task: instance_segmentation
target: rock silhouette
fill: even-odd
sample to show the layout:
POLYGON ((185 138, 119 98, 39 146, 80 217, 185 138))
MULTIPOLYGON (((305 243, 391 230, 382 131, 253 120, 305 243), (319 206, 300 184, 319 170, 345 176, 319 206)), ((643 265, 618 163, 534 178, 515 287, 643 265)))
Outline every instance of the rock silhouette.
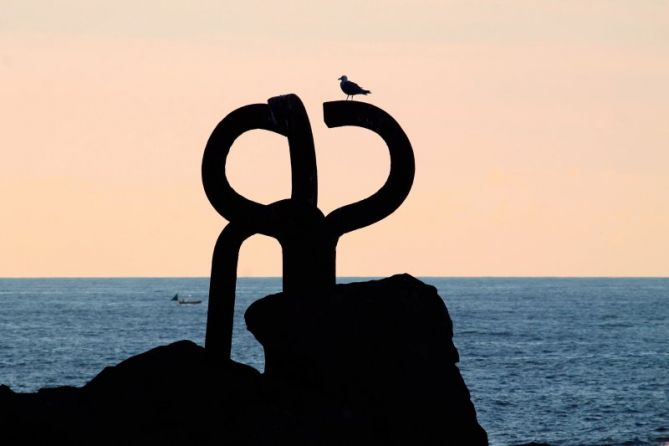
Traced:
POLYGON ((469 393, 456 366, 459 354, 452 342, 453 330, 447 308, 435 289, 406 274, 392 277, 384 280, 338 285, 331 294, 314 298, 282 294, 269 296, 252 303, 245 315, 248 328, 265 348, 265 377, 315 389, 326 399, 343 408, 364 427, 362 431, 379 444, 459 444, 476 445, 487 444, 486 435, 478 424, 469 393))
POLYGON ((171 444, 198 445, 228 444, 251 445, 293 444, 302 445, 438 444, 443 445, 487 445, 486 432, 478 425, 469 394, 457 368, 458 353, 452 342, 452 324, 446 307, 434 288, 406 274, 376 281, 337 285, 330 295, 305 300, 303 296, 281 293, 258 300, 246 312, 247 325, 264 347, 266 355, 265 374, 237 362, 212 360, 205 349, 187 340, 154 349, 107 368, 82 388, 66 387, 41 390, 34 394, 16 394, 6 387, 0 387, 0 415, 4 444, 35 444, 58 441, 69 444, 136 445, 171 444))

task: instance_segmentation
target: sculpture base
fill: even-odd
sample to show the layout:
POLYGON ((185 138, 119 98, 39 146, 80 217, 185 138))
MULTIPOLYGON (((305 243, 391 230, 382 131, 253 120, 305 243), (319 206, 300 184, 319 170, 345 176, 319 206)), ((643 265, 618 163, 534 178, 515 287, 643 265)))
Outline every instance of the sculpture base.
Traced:
POLYGON ((458 353, 452 342, 453 332, 448 310, 434 288, 404 273, 381 280, 338 285, 330 295, 298 296, 281 293, 265 297, 253 303, 245 314, 248 327, 265 349, 265 376, 275 381, 311 389, 331 403, 331 409, 340 411, 338 415, 341 421, 347 418, 362 430, 355 435, 367 434, 370 442, 381 444, 459 444, 476 445, 487 444, 486 432, 478 425, 470 395, 457 367, 458 353))

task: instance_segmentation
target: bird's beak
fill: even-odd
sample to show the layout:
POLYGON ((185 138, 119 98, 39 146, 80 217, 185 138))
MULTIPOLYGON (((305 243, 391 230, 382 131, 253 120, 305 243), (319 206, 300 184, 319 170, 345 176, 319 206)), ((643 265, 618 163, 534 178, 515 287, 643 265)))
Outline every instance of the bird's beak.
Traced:
POLYGON ((340 80, 343 78, 341 77, 339 78, 337 79, 340 80))

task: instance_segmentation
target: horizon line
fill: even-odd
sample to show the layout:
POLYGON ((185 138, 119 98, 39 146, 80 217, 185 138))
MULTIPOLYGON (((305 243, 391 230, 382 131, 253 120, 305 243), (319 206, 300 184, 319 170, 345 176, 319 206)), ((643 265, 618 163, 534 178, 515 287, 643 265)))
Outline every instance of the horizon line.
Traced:
MULTIPOLYGON (((402 274, 408 274, 416 278, 465 279, 469 278, 474 279, 669 279, 669 275, 665 276, 651 275, 417 275, 406 273, 398 273, 385 276, 375 275, 346 275, 336 276, 337 279, 341 278, 346 279, 350 278, 355 279, 381 279, 402 274)), ((0 276, 0 280, 46 280, 53 279, 57 280, 80 279, 192 279, 210 279, 210 276, 147 276, 140 275, 136 276, 130 275, 128 276, 0 276)), ((271 276, 252 276, 238 276, 237 279, 282 279, 281 275, 271 276)))

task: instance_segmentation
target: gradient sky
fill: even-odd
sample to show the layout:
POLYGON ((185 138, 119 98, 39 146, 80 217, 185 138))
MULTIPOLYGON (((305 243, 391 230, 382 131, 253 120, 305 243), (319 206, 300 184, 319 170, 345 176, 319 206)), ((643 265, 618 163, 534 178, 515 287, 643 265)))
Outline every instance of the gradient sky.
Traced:
MULTIPOLYGON (((327 129, 322 121, 321 102, 343 98, 336 79, 344 73, 374 93, 365 99, 395 116, 412 141, 417 161, 415 186, 404 205, 386 220, 341 238, 338 251, 339 275, 385 275, 405 271, 415 275, 669 276, 669 1, 368 1, 198 2, 117 0, 113 2, 2 0, 0 20, 0 277, 72 276, 207 276, 214 242, 226 223, 208 203, 200 182, 200 163, 204 145, 217 122, 237 107, 293 91, 301 97, 312 119, 319 168, 321 207, 325 212, 369 195, 382 185, 388 170, 388 153, 378 137, 361 129, 327 129)), ((280 136, 255 131, 241 137, 233 149, 229 169, 233 185, 243 194, 266 203, 289 196, 288 146, 280 136)), ((241 250, 240 275, 280 275, 280 246, 273 240, 256 235, 241 250)))

